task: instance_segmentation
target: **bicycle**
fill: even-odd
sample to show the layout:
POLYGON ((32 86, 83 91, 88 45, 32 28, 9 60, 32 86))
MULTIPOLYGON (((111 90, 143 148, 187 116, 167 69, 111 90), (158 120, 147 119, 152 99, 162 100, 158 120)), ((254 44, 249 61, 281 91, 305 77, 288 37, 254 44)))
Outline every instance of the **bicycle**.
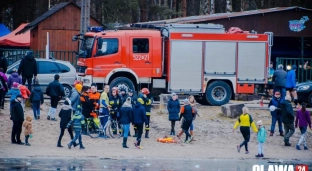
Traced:
POLYGON ((111 117, 112 113, 113 115, 114 110, 111 110, 110 113, 110 115, 108 119, 108 122, 105 124, 104 129, 108 128, 108 130, 110 137, 115 138, 120 138, 122 135, 122 129, 119 124, 117 118, 117 117, 113 119, 111 117), (118 134, 119 132, 119 136, 118 134))
POLYGON ((93 117, 91 118, 86 118, 87 122, 87 134, 92 138, 98 138, 101 133, 103 130, 101 129, 101 125, 99 121, 98 115, 97 116, 98 112, 99 111, 92 111, 92 113, 90 115, 93 117), (96 120, 97 118, 98 120, 96 120))

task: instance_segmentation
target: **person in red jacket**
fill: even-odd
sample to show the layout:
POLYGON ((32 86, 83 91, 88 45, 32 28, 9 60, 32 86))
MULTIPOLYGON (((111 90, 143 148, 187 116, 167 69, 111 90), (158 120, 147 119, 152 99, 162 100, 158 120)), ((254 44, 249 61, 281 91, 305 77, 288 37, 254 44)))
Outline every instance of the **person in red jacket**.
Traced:
POLYGON ((18 87, 20 90, 21 94, 23 97, 22 105, 24 110, 25 110, 25 103, 29 97, 31 93, 30 93, 29 89, 25 86, 21 84, 20 83, 18 87))

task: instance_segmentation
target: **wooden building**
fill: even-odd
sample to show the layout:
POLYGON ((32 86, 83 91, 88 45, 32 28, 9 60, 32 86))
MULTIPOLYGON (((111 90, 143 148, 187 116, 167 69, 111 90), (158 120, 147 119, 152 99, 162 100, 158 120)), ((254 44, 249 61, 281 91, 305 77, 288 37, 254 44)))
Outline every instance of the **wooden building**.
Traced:
MULTIPOLYGON (((55 6, 45 13, 27 25, 20 32, 16 33, 19 34, 31 29, 30 34, 30 49, 36 52, 41 51, 45 51, 45 47, 47 43, 47 33, 49 33, 50 45, 50 51, 77 51, 78 47, 78 42, 72 42, 72 36, 79 34, 80 30, 80 7, 74 3, 70 2, 66 2, 64 3, 60 3, 55 6)), ((94 18, 90 17, 90 26, 102 26, 102 24, 94 18)))
MULTIPOLYGON (((300 69, 307 60, 311 66, 309 71, 312 77, 312 9, 308 9, 295 6, 293 7, 281 7, 248 11, 240 12, 228 13, 214 14, 210 15, 194 16, 179 18, 157 21, 138 23, 142 27, 152 28, 151 24, 160 26, 166 24, 185 24, 189 23, 198 24, 205 24, 209 23, 220 24, 224 26, 226 30, 232 27, 238 27, 245 31, 250 31, 254 30, 258 33, 273 32, 274 35, 273 40, 273 45, 271 53, 271 60, 275 66, 280 63, 286 66, 296 64, 300 69)), ((312 78, 303 78, 305 74, 297 73, 298 75, 299 81, 312 80, 312 78)))

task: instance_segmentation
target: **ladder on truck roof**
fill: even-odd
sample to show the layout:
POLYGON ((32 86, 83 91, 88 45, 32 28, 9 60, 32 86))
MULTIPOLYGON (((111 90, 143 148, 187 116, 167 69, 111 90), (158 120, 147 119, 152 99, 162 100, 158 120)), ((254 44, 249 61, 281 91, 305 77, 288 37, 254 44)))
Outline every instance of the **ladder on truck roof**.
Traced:
POLYGON ((184 32, 201 33, 225 33, 225 28, 222 26, 224 25, 216 24, 166 24, 164 28, 164 29, 168 29, 170 33, 177 32, 181 32, 186 33, 184 32))
POLYGON ((141 24, 133 24, 129 27, 140 28, 157 29, 162 31, 165 30, 172 33, 173 32, 178 33, 176 32, 190 33, 188 32, 197 33, 225 33, 225 29, 223 25, 217 24, 213 24, 209 23, 211 24, 165 24, 161 26, 157 25, 141 24))

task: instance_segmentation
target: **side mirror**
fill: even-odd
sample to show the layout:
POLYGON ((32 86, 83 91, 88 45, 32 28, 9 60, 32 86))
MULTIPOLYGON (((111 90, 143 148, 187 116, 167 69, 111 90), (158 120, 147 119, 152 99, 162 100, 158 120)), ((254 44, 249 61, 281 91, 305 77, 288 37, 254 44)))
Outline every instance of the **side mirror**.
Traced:
POLYGON ((99 38, 97 39, 98 43, 97 41, 98 49, 102 49, 103 41, 103 39, 99 38))

